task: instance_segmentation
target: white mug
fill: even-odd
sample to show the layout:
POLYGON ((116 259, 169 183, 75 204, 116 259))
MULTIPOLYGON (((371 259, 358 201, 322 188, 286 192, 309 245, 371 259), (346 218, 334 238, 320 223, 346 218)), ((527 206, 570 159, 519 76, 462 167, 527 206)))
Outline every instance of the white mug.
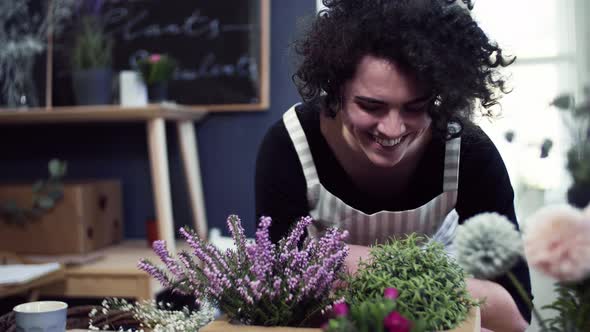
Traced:
POLYGON ((16 321, 16 332, 63 332, 66 330, 67 316, 67 309, 68 305, 66 303, 57 301, 40 301, 38 302, 31 302, 18 305, 13 309, 16 321))
POLYGON ((120 102, 121 106, 126 107, 130 107, 145 106, 148 102, 146 85, 141 77, 138 72, 130 70, 125 70, 120 72, 119 80, 120 98, 120 102))

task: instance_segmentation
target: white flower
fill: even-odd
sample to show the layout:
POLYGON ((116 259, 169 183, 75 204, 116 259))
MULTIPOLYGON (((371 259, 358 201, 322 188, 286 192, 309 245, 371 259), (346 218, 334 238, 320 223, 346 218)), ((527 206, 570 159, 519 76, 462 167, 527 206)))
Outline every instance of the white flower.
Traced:
POLYGON ((522 243, 520 234, 516 229, 513 223, 509 221, 506 217, 496 213, 481 213, 465 221, 463 225, 459 226, 456 237, 454 241, 457 262, 461 266, 469 273, 477 278, 492 279, 505 273, 515 264, 522 255, 522 243))

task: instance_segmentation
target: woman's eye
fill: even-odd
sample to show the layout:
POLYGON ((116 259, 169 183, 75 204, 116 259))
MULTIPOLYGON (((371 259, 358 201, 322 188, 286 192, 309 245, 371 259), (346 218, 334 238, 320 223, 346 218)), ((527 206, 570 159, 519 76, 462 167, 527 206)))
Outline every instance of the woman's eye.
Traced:
POLYGON ((361 109, 368 112, 372 112, 377 111, 383 107, 381 105, 377 105, 365 104, 360 103, 358 104, 357 104, 361 109))
POLYGON ((403 108, 404 111, 411 113, 416 113, 425 111, 427 107, 427 105, 426 103, 422 103, 420 104, 410 105, 403 108))

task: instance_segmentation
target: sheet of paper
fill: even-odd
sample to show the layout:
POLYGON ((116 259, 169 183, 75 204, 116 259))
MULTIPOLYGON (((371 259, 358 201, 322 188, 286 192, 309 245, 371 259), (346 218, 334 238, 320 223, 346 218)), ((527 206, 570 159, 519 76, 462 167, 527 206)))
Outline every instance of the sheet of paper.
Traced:
POLYGON ((15 284, 23 284, 59 269, 61 265, 58 263, 49 263, 45 264, 22 264, 0 265, 0 286, 3 286, 15 284))

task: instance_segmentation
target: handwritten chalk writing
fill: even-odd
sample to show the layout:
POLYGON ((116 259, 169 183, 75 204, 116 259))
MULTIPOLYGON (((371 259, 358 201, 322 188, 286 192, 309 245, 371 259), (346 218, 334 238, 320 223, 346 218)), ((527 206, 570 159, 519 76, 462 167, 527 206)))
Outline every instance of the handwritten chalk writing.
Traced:
POLYGON ((166 54, 177 60, 177 67, 172 77, 170 97, 182 104, 198 104, 204 102, 203 96, 207 96, 207 103, 260 103, 261 63, 262 19, 260 15, 261 0, 223 0, 209 1, 187 0, 101 0, 103 4, 103 18, 107 32, 114 37, 113 66, 116 70, 137 69, 139 60, 145 58, 154 53, 166 54), (199 94, 192 93, 196 89, 200 90, 199 94))
POLYGON ((178 80, 190 80, 227 77, 250 78, 253 73, 257 74, 257 64, 253 59, 245 55, 241 56, 234 64, 223 64, 215 62, 215 58, 213 54, 208 54, 200 63, 196 70, 195 69, 183 68, 176 71, 174 78, 178 80))
POLYGON ((226 64, 224 65, 215 63, 216 61, 215 55, 212 53, 208 53, 201 62, 198 68, 197 75, 200 77, 213 77, 228 76, 249 77, 252 69, 251 66, 255 64, 252 59, 246 56, 242 55, 235 64, 226 64))
MULTIPOLYGON (((174 80, 190 80, 210 78, 231 77, 240 77, 245 78, 256 77, 258 72, 258 67, 256 62, 250 57, 246 55, 240 56, 235 63, 227 64, 218 63, 214 53, 209 53, 201 59, 196 68, 187 68, 179 67, 174 74, 174 80)), ((149 52, 145 50, 139 50, 130 55, 129 62, 131 68, 135 68, 138 61, 143 58, 149 56, 149 52)))
POLYGON ((242 31, 249 31, 254 27, 250 24, 233 24, 221 25, 219 19, 215 18, 210 18, 201 14, 200 10, 196 10, 189 16, 182 19, 182 23, 156 24, 143 25, 149 16, 149 10, 143 10, 133 15, 130 15, 129 10, 125 8, 114 8, 105 13, 107 25, 111 31, 121 33, 124 40, 129 41, 139 38, 155 38, 167 35, 170 36, 177 36, 181 35, 196 38, 203 37, 211 40, 219 37, 221 32, 242 31))

